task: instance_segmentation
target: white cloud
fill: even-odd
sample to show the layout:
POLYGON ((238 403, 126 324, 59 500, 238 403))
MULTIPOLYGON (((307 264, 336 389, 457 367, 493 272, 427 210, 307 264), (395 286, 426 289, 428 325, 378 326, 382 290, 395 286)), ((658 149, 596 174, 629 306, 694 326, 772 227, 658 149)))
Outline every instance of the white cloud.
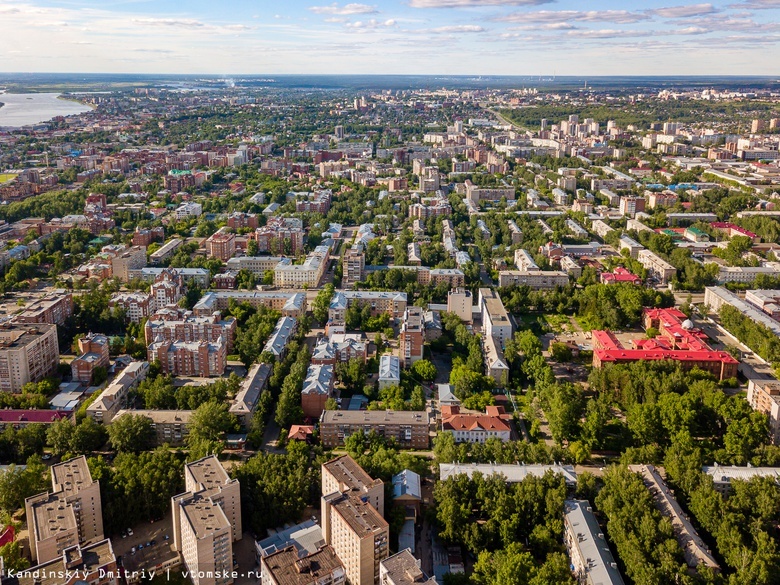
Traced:
POLYGON ((430 30, 429 32, 446 34, 451 33, 471 33, 484 32, 485 29, 483 27, 476 25, 454 25, 450 26, 444 26, 435 28, 430 30))
POLYGON ((780 9, 780 0, 747 0, 743 2, 729 6, 729 8, 756 10, 773 9, 780 9))
POLYGON ((420 8, 424 9, 431 8, 456 8, 479 7, 506 6, 536 6, 555 2, 555 0, 410 0, 409 5, 413 8, 420 8))
POLYGON ((708 3, 704 4, 699 4, 665 7, 645 11, 649 14, 665 18, 687 18, 713 14, 720 12, 711 4, 708 3))
POLYGON ((132 18, 130 22, 143 25, 169 27, 177 28, 194 29, 202 28, 206 26, 206 24, 200 21, 192 19, 155 18, 132 18))
POLYGON ((506 22, 529 23, 550 23, 571 21, 590 22, 607 22, 619 24, 628 24, 648 20, 649 16, 642 13, 623 10, 577 11, 572 10, 554 11, 543 10, 524 13, 517 12, 495 18, 494 20, 506 22))
POLYGON ((684 28, 670 31, 666 34, 679 35, 697 35, 706 34, 712 32, 710 29, 702 27, 694 26, 690 26, 684 28))
POLYGON ((373 19, 366 21, 345 22, 345 26, 350 29, 361 30, 372 30, 380 28, 388 28, 396 26, 396 21, 392 19, 380 21, 373 19))
POLYGON ((625 38, 632 38, 652 35, 652 31, 623 30, 607 29, 587 29, 589 30, 581 29, 567 32, 566 34, 571 37, 594 39, 625 38))
POLYGON ((309 10, 318 14, 346 15, 369 14, 374 14, 378 12, 376 6, 366 5, 368 4, 352 3, 341 6, 336 3, 325 6, 315 6, 309 7, 309 10))

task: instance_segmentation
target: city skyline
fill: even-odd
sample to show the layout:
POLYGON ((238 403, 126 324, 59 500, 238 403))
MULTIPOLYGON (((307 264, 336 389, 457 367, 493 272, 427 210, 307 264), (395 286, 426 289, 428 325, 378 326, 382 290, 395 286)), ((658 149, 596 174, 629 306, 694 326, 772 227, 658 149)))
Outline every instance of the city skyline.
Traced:
POLYGON ((561 75, 774 75, 777 71, 771 58, 780 42, 780 0, 747 0, 704 3, 698 2, 651 1, 638 10, 627 3, 606 0, 590 3, 587 10, 571 0, 431 0, 340 2, 294 0, 273 6, 273 11, 246 1, 232 2, 229 14, 210 2, 189 2, 184 9, 169 1, 124 0, 99 4, 93 1, 11 0, 0 3, 0 13, 5 25, 0 54, 5 72, 174 73, 225 75, 254 74, 328 74, 561 75))

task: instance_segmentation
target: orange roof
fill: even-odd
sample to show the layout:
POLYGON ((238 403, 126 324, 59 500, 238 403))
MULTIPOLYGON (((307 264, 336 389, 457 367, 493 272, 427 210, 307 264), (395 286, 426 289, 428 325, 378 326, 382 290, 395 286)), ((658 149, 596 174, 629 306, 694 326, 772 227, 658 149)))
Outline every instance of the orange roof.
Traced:
POLYGON ((498 416, 457 414, 443 420, 443 430, 460 431, 472 431, 476 430, 495 431, 510 431, 510 426, 498 416))

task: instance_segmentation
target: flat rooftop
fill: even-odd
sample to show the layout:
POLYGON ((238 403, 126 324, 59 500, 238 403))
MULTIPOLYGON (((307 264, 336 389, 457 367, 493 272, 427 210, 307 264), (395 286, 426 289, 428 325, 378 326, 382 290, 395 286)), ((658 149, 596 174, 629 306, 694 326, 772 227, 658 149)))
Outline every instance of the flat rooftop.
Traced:
POLYGON ((38 541, 42 541, 70 531, 76 530, 77 526, 74 508, 63 499, 54 494, 49 494, 47 499, 42 498, 37 502, 32 505, 32 511, 35 518, 35 525, 38 541))
POLYGON ((218 504, 214 504, 208 496, 196 495, 181 502, 182 513, 189 523, 196 535, 198 539, 207 537, 214 533, 219 532, 225 529, 230 529, 231 525, 224 512, 218 504))
POLYGON ((306 585, 323 582, 334 572, 339 572, 343 577, 344 573, 343 565, 331 547, 326 546, 312 553, 301 557, 295 546, 291 546, 265 557, 263 562, 277 585, 306 585))
POLYGON ((62 585, 65 570, 78 571, 79 575, 87 574, 96 577, 95 573, 102 567, 106 567, 106 570, 111 570, 108 566, 115 562, 116 558, 110 540, 107 539, 84 547, 73 547, 65 550, 62 556, 56 559, 29 569, 17 574, 19 585, 62 585), (39 571, 38 577, 33 576, 35 570, 39 571), (80 561, 76 560, 80 552, 80 561), (66 558, 68 562, 66 567, 66 558))
POLYGON ((373 506, 358 497, 346 494, 336 493, 325 497, 326 501, 332 505, 334 511, 340 515, 358 537, 362 539, 372 535, 378 535, 389 529, 389 525, 373 506))
POLYGON ((413 584, 417 583, 427 585, 436 585, 436 580, 432 577, 428 577, 421 569, 419 565, 419 561, 414 557, 408 548, 398 553, 389 557, 381 562, 382 569, 381 572, 386 575, 390 582, 394 585, 400 585, 413 584))
POLYGON ((72 495, 77 493, 83 489, 90 486, 94 483, 89 470, 85 456, 81 456, 58 464, 51 467, 53 488, 55 492, 61 492, 67 495, 72 495))
POLYGON ((520 482, 530 475, 541 477, 549 471, 562 474, 567 484, 576 484, 577 476, 573 466, 556 464, 549 465, 543 464, 485 464, 469 463, 459 464, 440 464, 440 477, 442 481, 454 476, 464 474, 471 478, 474 473, 480 473, 486 476, 498 474, 504 476, 507 482, 512 483, 520 482))
POLYGON ((190 477, 199 487, 198 491, 200 492, 204 490, 209 493, 217 490, 222 486, 228 484, 231 480, 224 468, 215 456, 212 455, 193 462, 186 465, 186 472, 190 477))

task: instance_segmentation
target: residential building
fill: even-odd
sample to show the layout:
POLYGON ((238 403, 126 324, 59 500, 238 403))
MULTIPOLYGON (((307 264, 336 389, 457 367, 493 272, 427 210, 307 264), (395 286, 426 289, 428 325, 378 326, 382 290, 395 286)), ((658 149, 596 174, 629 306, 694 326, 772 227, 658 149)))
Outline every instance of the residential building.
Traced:
POLYGON ((151 243, 159 241, 164 241, 164 228, 161 226, 145 229, 136 227, 133 235, 132 244, 134 246, 148 247, 151 243))
POLYGON ((72 315, 73 309, 73 303, 72 294, 63 289, 56 289, 42 298, 34 301, 25 307, 23 311, 14 317, 15 321, 19 323, 44 323, 60 325, 64 325, 67 319, 72 315))
POLYGON ((403 367, 409 367, 417 361, 423 358, 423 354, 425 338, 425 331, 422 308, 414 306, 409 306, 404 313, 403 321, 399 334, 399 344, 401 363, 403 367))
POLYGON ((520 244, 523 239, 523 233, 521 229, 517 226, 516 222, 512 220, 508 220, 508 225, 511 237, 512 245, 520 244))
POLYGON ((184 240, 180 238, 173 238, 158 249, 149 255, 149 260, 153 265, 158 265, 174 255, 176 251, 184 242, 184 240))
POLYGON ((181 277, 182 281, 186 284, 193 284, 201 288, 208 288, 210 280, 210 274, 208 270, 201 268, 174 268, 145 267, 139 269, 131 270, 129 274, 131 278, 139 278, 146 282, 154 282, 162 274, 166 271, 173 271, 181 277))
POLYGON ((718 277, 718 282, 722 284, 730 282, 749 284, 753 283, 758 275, 765 275, 775 278, 780 277, 780 265, 776 262, 766 262, 764 265, 755 267, 744 267, 740 266, 734 267, 720 267, 718 277))
POLYGON ((645 208, 645 199, 642 197, 627 196, 629 197, 620 197, 619 210, 620 214, 632 218, 639 212, 644 212, 645 208))
POLYGON ((235 230, 247 228, 254 230, 259 227, 259 220, 257 215, 252 213, 233 212, 228 215, 227 222, 227 226, 235 230))
POLYGON ((483 340, 484 357, 487 373, 495 382, 498 388, 504 388, 508 382, 509 372, 509 368, 506 362, 502 348, 497 343, 494 337, 486 335, 483 340))
POLYGON ((472 414, 461 414, 459 406, 450 406, 442 408, 442 430, 446 432, 452 432, 456 443, 466 442, 471 443, 484 443, 487 439, 495 438, 507 443, 511 437, 511 428, 506 420, 496 411, 489 413, 476 415, 472 414))
POLYGON ((776 380, 773 379, 769 380, 748 380, 747 399, 752 408, 757 411, 767 415, 769 422, 770 433, 773 443, 780 444, 780 383, 776 380))
POLYGON ((311 554, 316 552, 326 545, 321 527, 314 520, 310 519, 299 524, 286 528, 269 531, 269 536, 263 540, 255 542, 256 555, 259 559, 292 546, 301 554, 311 554))
POLYGON ((780 290, 747 290, 745 296, 745 302, 759 309, 771 317, 775 320, 780 320, 780 290))
POLYGON ((237 323, 234 317, 222 319, 220 311, 216 311, 209 316, 197 316, 190 311, 176 307, 159 311, 146 322, 144 329, 145 342, 149 344, 161 340, 183 342, 207 341, 217 343, 221 337, 228 352, 232 351, 236 333, 237 323))
POLYGON ((321 469, 321 485, 322 497, 335 492, 352 494, 372 505, 380 515, 384 515, 384 501, 385 493, 383 480, 371 478, 355 460, 350 455, 342 455, 322 464, 321 469))
POLYGON ((644 249, 644 246, 643 246, 631 238, 624 234, 619 237, 619 251, 628 250, 629 254, 632 259, 637 259, 638 257, 639 251, 644 249))
POLYGON ((641 475, 644 484, 652 496, 655 506, 664 517, 669 518, 677 541, 689 568, 698 571, 702 566, 714 572, 720 572, 720 567, 707 546, 701 538, 670 490, 653 465, 629 465, 630 470, 641 475))
POLYGON ((181 274, 175 269, 168 268, 156 275, 150 287, 150 295, 151 299, 150 306, 152 312, 169 306, 178 304, 179 300, 184 296, 185 291, 184 280, 181 274))
POLYGON ((495 337, 501 347, 512 337, 512 326, 505 308, 497 292, 491 289, 485 288, 479 288, 479 305, 481 309, 483 330, 485 335, 495 337))
POLYGON ((96 334, 90 333, 86 336, 78 339, 79 356, 71 362, 72 379, 87 385, 91 383, 94 371, 97 367, 108 368, 109 364, 109 342, 108 337, 102 334, 96 334))
POLYGON ((205 245, 207 256, 211 258, 216 258, 224 262, 226 262, 234 256, 236 251, 236 236, 225 227, 222 227, 205 241, 205 245))
POLYGON ((326 543, 330 545, 344 564, 346 576, 351 585, 375 585, 379 580, 380 562, 389 556, 389 525, 371 504, 350 493, 335 492, 322 497, 322 525, 326 543))
POLYGON ((149 363, 144 361, 134 361, 129 364, 98 396, 86 409, 87 415, 97 422, 103 424, 110 424, 118 411, 126 407, 128 392, 134 388, 146 377, 149 367, 149 363))
POLYGON ((133 246, 123 250, 118 255, 111 257, 111 267, 113 276, 123 282, 129 282, 131 279, 130 271, 146 267, 147 261, 146 248, 139 246, 133 246))
POLYGON ((229 308, 230 300, 234 298, 237 303, 247 303, 254 308, 264 306, 279 311, 283 316, 288 317, 298 318, 304 315, 307 309, 306 296, 305 292, 290 292, 276 291, 270 292, 248 291, 221 290, 206 292, 193 308, 193 312, 198 316, 211 315, 215 310, 224 311, 229 308))
MULTIPOLYGON (((757 309, 753 304, 741 300, 737 295, 722 287, 705 287, 704 305, 717 314, 725 304, 736 309, 743 315, 747 317, 755 323, 768 329, 775 335, 780 337, 780 323, 761 310, 757 309)), ((755 299, 757 295, 751 295, 751 298, 755 299)), ((746 294, 746 300, 749 300, 746 294)))
POLYGON ((586 585, 624 585, 623 580, 605 537, 604 532, 599 525, 587 500, 564 500, 564 540, 571 562, 572 571, 579 584, 586 585))
POLYGON ((563 256, 559 261, 560 267, 562 272, 566 272, 567 275, 571 278, 577 279, 581 277, 582 273, 582 268, 577 260, 569 256, 563 256))
POLYGON ((462 288, 457 288, 448 292, 447 303, 447 312, 455 314, 465 323, 471 323, 473 320, 473 296, 470 290, 462 288))
POLYGON ((330 262, 330 247, 324 246, 317 246, 307 257, 303 264, 293 264, 289 258, 284 258, 274 269, 274 285, 281 288, 314 288, 318 286, 330 262))
POLYGON ((342 282, 344 286, 351 286, 363 279, 365 267, 365 255, 362 249, 357 246, 353 246, 345 251, 343 258, 343 278, 342 282))
POLYGON ((345 439, 354 433, 362 430, 366 432, 374 431, 381 436, 395 439, 402 448, 427 449, 429 445, 429 424, 427 412, 407 411, 339 411, 324 411, 320 419, 321 440, 324 446, 331 448, 343 445, 345 439))
POLYGON ((760 242, 761 238, 755 233, 729 222, 716 222, 709 223, 710 228, 725 235, 729 238, 732 238, 738 236, 749 237, 755 245, 760 242))
POLYGON ((641 278, 618 265, 611 273, 603 272, 600 275, 600 280, 601 284, 612 284, 627 283, 637 285, 641 285, 642 281, 641 278))
POLYGON ((279 319, 271 335, 264 346, 263 352, 270 352, 278 361, 285 357, 288 345, 296 333, 298 328, 297 319, 285 316, 279 319))
POLYGON ((271 365, 265 363, 253 364, 242 382, 238 392, 232 401, 229 412, 237 418, 240 424, 243 429, 249 429, 253 416, 262 393, 266 387, 272 371, 271 365))
POLYGON ((139 292, 118 292, 113 294, 109 302, 109 309, 118 308, 124 311, 126 320, 130 322, 139 323, 145 318, 154 312, 153 296, 139 292))
POLYGON ((23 386, 29 382, 38 382, 56 372, 59 361, 59 351, 56 325, 46 323, 26 324, 5 322, 0 325, 0 392, 21 392, 23 386))
POLYGON ((148 346, 147 357, 149 362, 159 361, 162 373, 178 376, 214 377, 223 375, 226 366, 227 346, 224 339, 220 337, 216 342, 203 340, 192 342, 166 340, 160 337, 148 346))
POLYGON ((529 252, 524 249, 516 249, 514 255, 515 265, 519 271, 539 270, 539 267, 529 252))
POLYGON ((393 493, 393 505, 406 510, 406 517, 412 516, 416 518, 420 515, 423 496, 422 497, 421 480, 420 475, 415 472, 408 469, 405 469, 394 475, 392 479, 393 493), (414 510, 413 514, 408 513, 409 510, 414 510))
POLYGON ((221 507, 232 528, 232 541, 241 540, 243 533, 242 529, 241 498, 239 481, 230 477, 215 455, 211 455, 184 465, 185 491, 194 494, 209 497, 211 501, 221 507))
POLYGON ((261 585, 343 585, 346 581, 346 572, 343 564, 331 546, 324 546, 314 552, 301 552, 291 545, 287 547, 262 557, 260 562, 261 566, 261 572, 260 581, 261 585))
POLYGON ((289 256, 298 256, 303 250, 303 241, 304 233, 302 220, 290 217, 269 217, 266 225, 257 229, 252 236, 258 243, 258 251, 267 252, 273 255, 282 254, 289 256))
POLYGON ((261 278, 269 271, 273 271, 276 266, 285 258, 281 256, 244 256, 240 257, 230 258, 226 263, 228 269, 235 271, 246 270, 261 278))
POLYGON ((420 560, 416 559, 408 548, 384 560, 380 564, 379 585, 436 585, 438 581, 433 577, 429 577, 422 571, 420 560))
POLYGON ((312 353, 311 364, 328 364, 333 365, 346 362, 352 359, 358 359, 364 362, 366 361, 366 345, 362 333, 356 334, 337 334, 333 333, 329 338, 323 338, 318 341, 312 353))
POLYGON ((37 409, 0 409, 0 431, 4 430, 7 426, 11 426, 15 429, 18 430, 30 425, 49 425, 61 420, 69 418, 69 413, 57 410, 37 409))
POLYGON ((647 270, 649 275, 656 278, 660 283, 665 284, 675 277, 677 272, 675 267, 661 258, 653 252, 647 249, 640 249, 637 254, 637 259, 642 266, 647 270))
POLYGON ((477 204, 481 201, 499 201, 504 198, 508 201, 515 200, 515 190, 513 187, 491 188, 486 188, 478 186, 472 183, 468 178, 465 182, 466 198, 477 204))
POLYGON ((388 354, 383 354, 380 358, 379 374, 378 379, 378 385, 380 390, 390 386, 400 386, 400 359, 396 356, 388 354))
POLYGON ((347 307, 356 303, 361 306, 368 305, 371 309, 372 316, 377 316, 383 313, 387 313, 391 319, 397 319, 402 317, 407 307, 407 296, 405 292, 378 291, 336 291, 331 301, 329 309, 329 320, 334 324, 343 324, 347 307))
POLYGON ((535 290, 553 289, 559 286, 566 286, 569 282, 569 273, 562 271, 548 271, 534 270, 532 271, 499 271, 499 286, 502 287, 514 285, 517 286, 527 286, 535 290))
POLYGON ((232 528, 229 520, 222 507, 216 503, 206 494, 187 492, 172 498, 173 524, 173 549, 181 553, 183 564, 190 573, 193 585, 225 585, 233 583, 232 572, 232 528))
POLYGON ((180 205, 175 211, 176 216, 178 220, 187 219, 193 217, 199 217, 202 213, 202 205, 198 203, 190 202, 185 202, 180 205))
POLYGON ((93 482, 85 455, 53 465, 51 468, 52 490, 25 499, 25 508, 29 529, 31 557, 34 563, 42 564, 61 556, 66 549, 80 544, 93 543, 103 540, 103 523, 99 482, 93 482))
POLYGON ((184 445, 188 434, 190 421, 193 411, 189 410, 130 410, 122 409, 117 411, 112 421, 117 419, 126 414, 139 416, 143 416, 151 420, 152 428, 155 432, 154 443, 157 446, 168 444, 173 447, 184 445))
POLYGON ((335 381, 334 376, 334 366, 326 364, 312 364, 308 368, 301 392, 301 405, 305 417, 314 419, 318 419, 324 410, 327 400, 333 397, 335 381))
POLYGON ((748 465, 744 467, 740 466, 724 466, 716 464, 709 466, 702 466, 702 472, 712 477, 714 489, 719 493, 726 495, 730 494, 732 481, 737 480, 748 481, 753 478, 758 477, 766 477, 774 479, 776 483, 780 483, 780 467, 755 467, 748 465))
POLYGON ((463 474, 471 478, 475 472, 487 477, 497 475, 502 476, 507 483, 518 483, 530 476, 542 477, 549 472, 562 475, 568 487, 574 487, 577 483, 577 475, 572 465, 550 464, 501 464, 489 463, 485 464, 477 463, 453 463, 451 464, 439 464, 440 480, 445 481, 451 477, 463 474))
POLYGON ((123 582, 120 578, 121 569, 117 568, 117 561, 110 538, 82 546, 77 544, 64 548, 60 555, 46 562, 42 562, 27 569, 15 572, 15 585, 80 585, 84 583, 95 585, 118 585, 123 582))
POLYGON ((659 331, 659 335, 651 339, 634 339, 632 349, 625 348, 615 335, 608 331, 593 331, 593 366, 599 368, 608 363, 628 363, 638 361, 670 360, 679 362, 684 369, 698 368, 711 373, 720 380, 736 377, 739 362, 727 352, 713 350, 706 342, 707 336, 701 330, 695 329, 685 315, 676 309, 645 309, 644 324, 646 329, 652 327, 659 331))

